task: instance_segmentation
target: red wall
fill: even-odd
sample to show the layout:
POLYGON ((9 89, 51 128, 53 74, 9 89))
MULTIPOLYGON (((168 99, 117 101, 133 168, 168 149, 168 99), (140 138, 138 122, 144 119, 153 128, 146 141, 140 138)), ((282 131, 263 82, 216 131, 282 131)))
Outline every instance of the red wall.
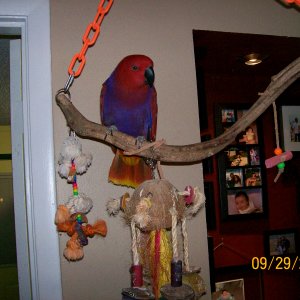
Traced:
MULTIPOLYGON (((286 164, 285 171, 276 184, 273 181, 277 173, 277 168, 267 169, 266 174, 267 208, 268 214, 264 219, 229 221, 221 221, 220 214, 220 204, 217 159, 213 156, 213 173, 204 175, 205 181, 211 181, 214 185, 214 196, 216 215, 216 229, 208 232, 214 240, 215 281, 224 278, 218 277, 218 268, 249 264, 254 256, 261 257, 265 255, 264 244, 264 232, 269 230, 293 228, 300 230, 300 195, 298 195, 297 186, 300 182, 300 155, 294 151, 294 158, 286 164), (224 246, 217 247, 223 242, 224 246)), ((208 116, 208 128, 201 131, 201 135, 208 134, 215 137, 215 118, 214 113, 216 104, 230 104, 245 103, 252 104, 259 98, 258 93, 263 92, 270 82, 269 78, 250 76, 243 78, 226 77, 206 74, 204 78, 205 84, 206 105, 208 116)), ((262 293, 265 299, 300 299, 298 286, 300 282, 300 271, 275 270, 262 272, 261 278, 262 282, 262 293)), ((263 130, 264 144, 264 156, 268 158, 274 156, 273 151, 276 146, 274 128, 273 110, 271 106, 261 117, 263 130)), ((299 105, 297 98, 287 92, 276 100, 278 111, 281 104, 299 105)), ((259 287, 251 286, 255 289, 259 287)))

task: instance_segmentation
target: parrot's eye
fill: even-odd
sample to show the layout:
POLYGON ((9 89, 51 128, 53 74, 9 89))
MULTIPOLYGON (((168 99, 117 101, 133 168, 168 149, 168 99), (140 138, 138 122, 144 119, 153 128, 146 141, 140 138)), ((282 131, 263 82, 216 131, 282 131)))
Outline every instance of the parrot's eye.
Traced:
POLYGON ((137 69, 138 71, 138 66, 134 65, 132 66, 132 70, 136 71, 137 69))

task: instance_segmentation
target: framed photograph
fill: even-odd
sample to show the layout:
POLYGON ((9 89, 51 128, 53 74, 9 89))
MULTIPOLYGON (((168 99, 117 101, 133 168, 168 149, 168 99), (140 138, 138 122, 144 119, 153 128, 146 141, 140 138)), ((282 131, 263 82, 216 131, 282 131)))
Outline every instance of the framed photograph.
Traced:
POLYGON ((261 168, 259 167, 255 168, 245 168, 245 186, 249 187, 252 186, 260 186, 262 185, 261 172, 261 168))
POLYGON ((227 188, 231 188, 242 187, 243 185, 244 180, 243 179, 243 169, 241 168, 235 168, 233 169, 226 169, 226 186, 227 188))
POLYGON ((262 189, 244 189, 242 190, 229 190, 227 194, 227 199, 228 215, 231 216, 235 215, 256 214, 262 214, 264 209, 262 199, 262 189))
POLYGON ((263 291, 262 278, 262 270, 254 270, 251 264, 247 265, 230 266, 217 268, 215 271, 215 279, 212 283, 216 289, 216 281, 218 286, 218 290, 214 295, 212 292, 212 299, 216 299, 220 300, 221 294, 220 289, 225 286, 233 295, 230 297, 234 297, 234 300, 245 299, 249 299, 262 300, 263 291), (233 286, 227 284, 225 283, 230 283, 231 281, 233 286))
POLYGON ((222 109, 222 123, 234 123, 236 119, 235 113, 234 109, 228 109, 224 108, 226 109, 222 109))
POLYGON ((216 290, 212 295, 212 300, 245 300, 244 284, 244 280, 242 277, 241 279, 237 279, 228 281, 216 282, 215 287, 216 285, 216 290))
POLYGON ((281 112, 283 143, 283 147, 285 151, 300 151, 300 106, 282 106, 281 108, 281 112))
MULTIPOLYGON (((219 173, 221 216, 223 221, 230 219, 246 219, 266 216, 265 170, 263 152, 263 139, 260 135, 262 126, 260 120, 256 120, 242 132, 238 134, 235 140, 221 152, 217 156, 219 173)), ((216 136, 218 136, 240 119, 249 108, 239 105, 220 105, 216 107, 216 136)))
POLYGON ((226 166, 228 167, 232 167, 245 166, 249 165, 249 156, 247 152, 247 151, 238 147, 232 147, 227 150, 226 151, 226 166))
POLYGON ((277 230, 269 231, 265 233, 265 252, 266 256, 292 256, 297 254, 298 252, 298 233, 296 229, 283 229, 281 230, 277 230))

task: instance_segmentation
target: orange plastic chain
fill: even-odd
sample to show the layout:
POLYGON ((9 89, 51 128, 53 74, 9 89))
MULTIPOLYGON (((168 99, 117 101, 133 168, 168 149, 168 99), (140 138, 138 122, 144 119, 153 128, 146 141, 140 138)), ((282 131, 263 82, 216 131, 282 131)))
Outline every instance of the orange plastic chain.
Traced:
POLYGON ((101 0, 98 6, 96 15, 95 15, 94 19, 87 27, 82 39, 83 40, 83 44, 80 52, 75 54, 72 59, 69 66, 68 71, 69 75, 73 77, 78 77, 81 73, 83 69, 86 62, 86 58, 85 55, 88 48, 94 45, 100 33, 100 26, 105 16, 109 11, 113 3, 113 0, 101 0), (79 64, 78 68, 74 72, 74 68, 77 61, 79 64), (92 38, 88 38, 91 32, 93 32, 92 38), (107 2, 105 6, 103 5, 107 2))
POLYGON ((283 0, 283 2, 289 5, 294 3, 295 4, 299 6, 300 6, 300 0, 283 0))

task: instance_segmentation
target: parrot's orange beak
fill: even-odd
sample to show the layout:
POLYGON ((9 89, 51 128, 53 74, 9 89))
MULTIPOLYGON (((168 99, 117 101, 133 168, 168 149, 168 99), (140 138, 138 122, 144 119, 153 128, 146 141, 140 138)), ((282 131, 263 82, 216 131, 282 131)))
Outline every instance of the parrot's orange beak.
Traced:
POLYGON ((149 85, 151 87, 152 87, 155 79, 155 75, 154 71, 152 67, 148 67, 145 71, 144 75, 145 77, 145 83, 149 85))

